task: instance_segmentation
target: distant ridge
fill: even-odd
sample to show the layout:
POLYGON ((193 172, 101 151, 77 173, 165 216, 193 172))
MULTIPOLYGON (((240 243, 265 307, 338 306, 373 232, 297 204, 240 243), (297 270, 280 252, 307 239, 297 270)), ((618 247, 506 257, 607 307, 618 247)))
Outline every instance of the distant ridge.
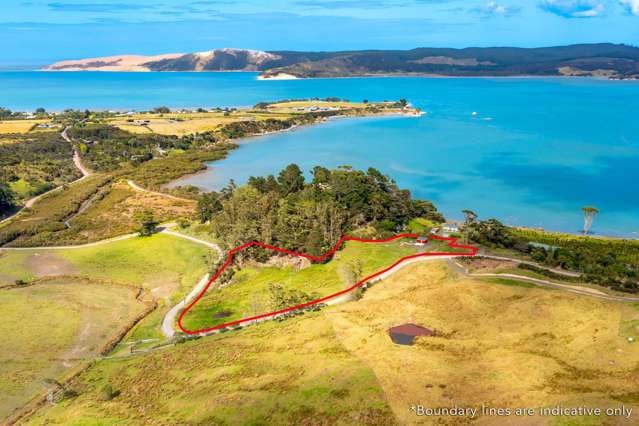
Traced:
POLYGON ((495 47, 454 49, 450 48, 418 48, 410 50, 373 50, 329 52, 265 51, 226 48, 185 54, 179 53, 151 56, 128 55, 61 61, 42 68, 48 71, 152 71, 159 72, 182 71, 198 72, 217 71, 262 71, 261 78, 299 78, 398 75, 485 76, 587 76, 617 79, 639 79, 639 48, 621 44, 600 43, 538 48, 495 47))

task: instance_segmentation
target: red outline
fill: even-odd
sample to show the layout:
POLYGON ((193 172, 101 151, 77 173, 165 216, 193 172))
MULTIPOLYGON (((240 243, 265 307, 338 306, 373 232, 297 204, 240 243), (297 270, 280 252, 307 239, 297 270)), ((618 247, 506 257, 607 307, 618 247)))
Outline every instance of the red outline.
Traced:
POLYGON ((381 243, 388 242, 403 238, 417 238, 419 234, 400 234, 389 238, 376 240, 372 239, 363 239, 350 236, 342 236, 336 245, 328 252, 320 256, 315 256, 303 253, 299 253, 256 241, 250 242, 229 250, 226 262, 220 267, 198 295, 181 313, 178 319, 178 328, 185 333, 191 335, 210 332, 227 327, 274 316, 306 307, 316 305, 347 293, 362 285, 371 279, 384 273, 407 260, 420 257, 445 256, 475 256, 478 251, 477 247, 457 244, 457 239, 452 237, 442 237, 430 234, 430 238, 449 242, 448 247, 463 249, 467 252, 428 252, 405 256, 401 258, 391 265, 364 278, 348 288, 318 299, 276 311, 245 318, 207 328, 195 330, 187 330, 182 324, 182 320, 188 312, 203 296, 212 284, 232 262, 235 254, 245 249, 255 246, 286 254, 305 258, 315 262, 321 262, 333 255, 346 241, 354 241, 368 243, 381 243))

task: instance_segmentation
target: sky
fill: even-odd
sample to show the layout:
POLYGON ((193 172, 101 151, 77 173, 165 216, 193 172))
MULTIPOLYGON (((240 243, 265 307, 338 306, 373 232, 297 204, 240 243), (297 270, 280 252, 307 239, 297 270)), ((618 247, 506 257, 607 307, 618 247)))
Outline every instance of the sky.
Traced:
POLYGON ((405 49, 420 47, 516 46, 529 47, 598 42, 611 42, 639 45, 639 0, 178 0, 2 0, 0 18, 0 68, 26 68, 39 66, 59 60, 122 54, 150 54, 203 51, 225 47, 232 47, 265 50, 296 50, 405 49))

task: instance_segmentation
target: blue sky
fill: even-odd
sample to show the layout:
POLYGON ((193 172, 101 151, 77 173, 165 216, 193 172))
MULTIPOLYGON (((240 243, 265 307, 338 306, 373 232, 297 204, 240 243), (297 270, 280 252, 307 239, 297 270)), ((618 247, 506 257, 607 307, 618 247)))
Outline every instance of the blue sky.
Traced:
POLYGON ((405 49, 423 46, 458 47, 475 46, 543 46, 587 42, 615 42, 639 45, 639 0, 178 0, 2 0, 0 19, 0 67, 32 67, 57 60, 128 53, 147 54, 200 51, 223 47, 237 47, 268 50, 334 50, 376 48, 383 49, 405 49))

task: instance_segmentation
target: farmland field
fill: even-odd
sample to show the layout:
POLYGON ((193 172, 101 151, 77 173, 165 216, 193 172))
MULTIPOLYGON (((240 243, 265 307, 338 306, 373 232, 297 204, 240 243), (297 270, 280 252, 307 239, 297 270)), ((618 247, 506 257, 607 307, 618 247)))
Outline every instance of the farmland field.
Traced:
MULTIPOLYGON (((399 422, 414 423, 419 420, 406 407, 415 402, 431 407, 447 406, 452 400, 459 406, 479 406, 483 403, 498 407, 539 407, 561 405, 570 407, 582 404, 600 407, 639 406, 638 393, 639 345, 628 341, 628 337, 638 338, 639 330, 630 328, 639 317, 637 306, 614 303, 565 293, 506 282, 458 277, 442 263, 409 266, 368 291, 362 301, 335 307, 329 318, 344 347, 374 371, 399 422), (419 338, 413 347, 390 345, 386 330, 390 326, 411 322, 436 330, 438 337, 419 338)), ((572 418, 555 420, 567 424, 599 424, 600 419, 572 418)))
POLYGON ((49 122, 49 120, 7 120, 5 121, 0 121, 0 134, 22 133, 26 133, 31 129, 39 124, 49 122))
POLYGON ((273 322, 232 334, 223 334, 177 346, 171 349, 128 359, 105 360, 86 372, 74 386, 80 396, 42 412, 31 420, 32 425, 50 422, 85 424, 99 418, 111 423, 143 424, 154 421, 167 424, 261 424, 266 418, 270 424, 299 424, 311 416, 319 424, 393 424, 393 418, 374 374, 341 346, 330 324, 324 321, 322 314, 314 313, 305 318, 284 323, 273 322), (101 402, 101 391, 108 383, 121 394, 108 403, 101 402))
POLYGON ((56 379, 80 361, 92 359, 107 341, 120 331, 153 300, 159 303, 158 309, 145 318, 140 326, 149 334, 157 335, 163 313, 204 275, 208 264, 217 258, 208 248, 179 238, 161 234, 145 238, 133 238, 92 247, 60 250, 48 250, 0 251, 0 304, 3 308, 2 333, 9 338, 3 346, 7 351, 0 351, 1 377, 0 392, 9 395, 0 405, 0 417, 5 417, 13 409, 24 404, 43 389, 42 380, 46 378, 56 379), (135 299, 140 289, 139 302, 135 299), (16 282, 25 283, 15 287, 16 282))
POLYGON ((145 304, 137 300, 135 288, 76 278, 57 278, 39 282, 33 285, 0 291, 0 305, 3 313, 0 328, 3 340, 0 352, 0 410, 0 417, 4 418, 14 409, 20 407, 36 395, 45 391, 45 379, 60 380, 64 373, 82 362, 87 361, 99 354, 103 347, 144 310, 145 304))
MULTIPOLYGON (((505 407, 591 404, 604 407, 621 405, 638 408, 639 402, 636 395, 639 346, 626 340, 632 332, 636 337, 639 308, 547 290, 507 285, 459 277, 441 260, 408 266, 369 289, 360 300, 337 305, 282 321, 271 321, 189 342, 172 349, 125 359, 100 361, 72 384, 81 396, 43 411, 30 420, 33 424, 86 422, 95 417, 141 425, 155 418, 167 423, 238 424, 264 421, 279 424, 312 418, 317 423, 413 424, 427 421, 451 422, 446 418, 419 419, 407 408, 416 403, 431 406, 446 406, 454 401, 460 406, 478 406, 482 403, 505 407), (411 322, 434 329, 438 336, 418 338, 414 346, 393 345, 386 332, 390 326, 411 322), (101 401, 101 391, 107 383, 122 393, 109 403, 101 401)), ((589 419, 572 418, 574 424, 588 424, 589 419)))

